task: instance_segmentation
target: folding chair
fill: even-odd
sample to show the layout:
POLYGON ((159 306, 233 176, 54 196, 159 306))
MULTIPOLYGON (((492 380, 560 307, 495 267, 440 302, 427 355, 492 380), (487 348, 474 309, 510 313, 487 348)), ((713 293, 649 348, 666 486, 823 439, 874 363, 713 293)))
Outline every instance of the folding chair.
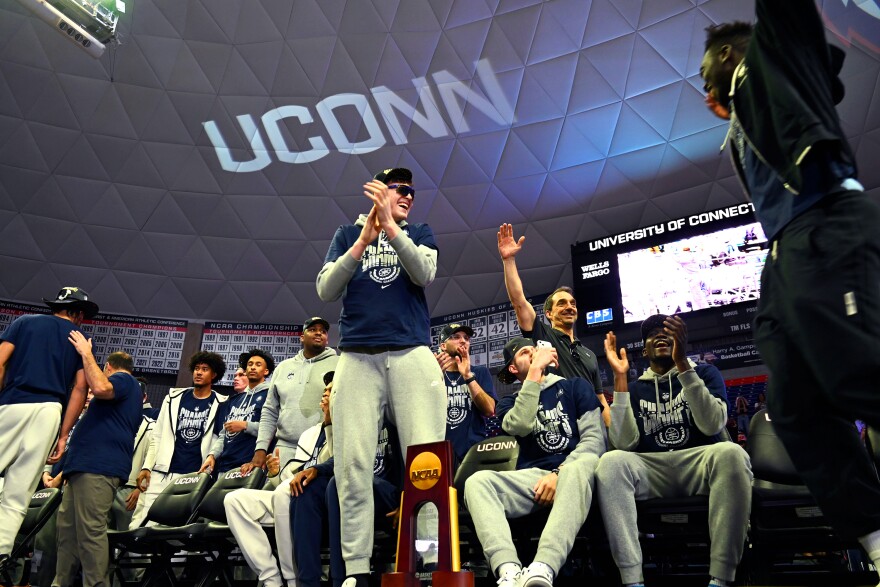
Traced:
POLYGON ((35 537, 38 533, 60 506, 62 495, 62 490, 55 488, 46 488, 38 491, 32 495, 27 512, 16 536, 13 549, 9 556, 7 564, 0 566, 0 584, 5 585, 19 584, 24 585, 29 584, 32 555, 35 537), (23 561, 22 574, 20 578, 13 576, 14 562, 19 560, 23 561))
POLYGON ((164 576, 175 586, 178 582, 173 570, 172 555, 181 550, 181 541, 185 536, 180 529, 194 520, 198 506, 211 484, 211 477, 205 473, 192 473, 179 477, 163 489, 150 508, 141 527, 123 531, 107 531, 111 548, 118 549, 115 573, 121 583, 127 582, 122 573, 123 568, 147 568, 141 585, 147 587, 164 576), (125 557, 128 553, 135 555, 126 561, 125 557), (147 526, 151 523, 157 524, 152 526, 147 526))

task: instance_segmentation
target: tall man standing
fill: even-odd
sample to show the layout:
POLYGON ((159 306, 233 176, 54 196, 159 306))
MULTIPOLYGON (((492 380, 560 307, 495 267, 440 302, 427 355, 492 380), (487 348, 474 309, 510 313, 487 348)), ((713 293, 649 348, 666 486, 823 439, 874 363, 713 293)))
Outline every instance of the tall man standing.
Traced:
POLYGON ((826 43, 822 19, 813 0, 756 0, 757 24, 731 23, 707 29, 706 49, 700 70, 712 111, 730 120, 730 154, 741 181, 753 202, 756 214, 770 242, 770 252, 761 276, 761 295, 755 325, 755 342, 770 371, 768 409, 778 434, 799 473, 834 527, 845 536, 858 537, 876 566, 880 566, 880 484, 852 423, 856 418, 880 428, 880 398, 873 375, 880 365, 876 349, 880 344, 880 240, 880 209, 857 182, 856 163, 835 109, 845 91, 837 75, 843 62, 843 51, 826 43), (824 357, 835 357, 830 367, 824 357))
POLYGON ((64 476, 67 483, 57 518, 57 547, 56 574, 52 583, 53 587, 68 587, 74 583, 78 568, 82 565, 83 587, 108 586, 109 550, 107 536, 108 517, 117 489, 129 475, 134 449, 133 438, 142 419, 142 394, 140 385, 132 375, 133 359, 125 352, 114 352, 109 355, 103 370, 98 366, 92 353, 91 341, 77 331, 72 331, 68 339, 82 358, 85 376, 93 396, 88 409, 72 436, 64 469, 64 476))
POLYGON ((604 395, 596 355, 581 344, 576 337, 575 330, 578 315, 576 302, 571 288, 564 286, 556 289, 544 302, 544 314, 550 322, 550 329, 537 317, 536 312, 526 298, 516 264, 515 256, 522 248, 526 236, 521 236, 518 240, 514 237, 512 224, 502 224, 497 235, 499 252, 503 263, 506 288, 523 336, 536 342, 543 341, 550 343, 556 350, 559 359, 557 367, 551 367, 551 372, 556 371, 565 379, 580 377, 590 382, 602 407, 602 415, 606 427, 611 423, 607 400, 604 395))
POLYGON ((7 559, 48 456, 50 464, 57 462, 63 455, 68 436, 84 406, 87 388, 81 357, 67 340, 71 332, 78 332, 82 321, 98 313, 98 307, 81 288, 64 286, 53 301, 45 300, 53 315, 31 315, 18 317, 0 336, 0 470, 5 471, 5 483, 0 502, 0 566, 7 559))
POLYGON ((268 448, 274 436, 282 468, 295 457, 299 437, 307 429, 323 420, 319 406, 324 387, 324 375, 335 369, 338 358, 334 349, 328 347, 329 322, 320 317, 312 317, 305 321, 301 338, 302 348, 295 356, 281 362, 274 371, 260 418, 258 435, 252 460, 241 467, 244 474, 254 467, 264 467, 266 460, 268 448))
POLYGON ((470 339, 474 331, 466 325, 453 323, 443 327, 440 336, 440 348, 437 354, 438 362, 443 371, 446 386, 447 410, 446 439, 452 443, 456 458, 460 462, 471 447, 486 437, 486 427, 485 418, 494 415, 496 400, 491 374, 485 366, 471 366, 470 351, 470 339))
POLYGON ((411 171, 402 167, 382 171, 363 186, 364 194, 372 203, 372 209, 353 224, 341 226, 335 234, 317 281, 318 296, 325 302, 342 298, 340 347, 343 351, 335 372, 333 417, 336 439, 334 448, 340 506, 346 514, 341 521, 342 551, 346 566, 346 587, 365 585, 373 546, 373 463, 385 412, 397 427, 403 456, 408 445, 439 441, 444 439, 446 397, 441 391, 443 376, 430 347, 430 321, 424 289, 436 276, 437 246, 429 225, 406 222, 415 200, 411 171))
POLYGON ((165 486, 181 475, 192 473, 199 470, 214 440, 213 427, 221 400, 211 386, 222 378, 226 368, 222 357, 216 353, 201 351, 191 357, 189 367, 193 377, 193 387, 182 389, 173 389, 163 400, 158 420, 155 425, 144 467, 138 476, 137 483, 142 492, 143 507, 140 503, 129 527, 134 528, 139 526, 148 513, 150 507, 165 486))

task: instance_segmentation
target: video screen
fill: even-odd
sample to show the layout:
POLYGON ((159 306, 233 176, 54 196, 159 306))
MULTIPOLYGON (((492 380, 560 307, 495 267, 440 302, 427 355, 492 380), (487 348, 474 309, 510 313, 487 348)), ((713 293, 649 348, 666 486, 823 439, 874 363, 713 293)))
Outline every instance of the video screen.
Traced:
POLYGON ((640 322, 652 314, 677 314, 759 299, 760 276, 767 254, 767 239, 759 223, 755 222, 644 249, 617 254, 624 323, 640 322))

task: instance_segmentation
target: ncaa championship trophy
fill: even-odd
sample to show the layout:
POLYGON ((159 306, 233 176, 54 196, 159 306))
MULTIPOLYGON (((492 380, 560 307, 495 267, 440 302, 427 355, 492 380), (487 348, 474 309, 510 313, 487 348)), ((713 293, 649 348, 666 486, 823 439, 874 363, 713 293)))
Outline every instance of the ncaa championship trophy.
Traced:
POLYGON ((437 570, 432 573, 432 587, 473 587, 474 581, 472 572, 461 570, 459 544, 458 509, 457 492, 452 482, 453 462, 451 444, 447 441, 409 446, 407 452, 406 473, 401 501, 395 572, 383 574, 381 587, 417 587, 421 584, 416 574, 416 555, 414 541, 418 509, 428 503, 434 503, 438 512, 438 553, 437 570))

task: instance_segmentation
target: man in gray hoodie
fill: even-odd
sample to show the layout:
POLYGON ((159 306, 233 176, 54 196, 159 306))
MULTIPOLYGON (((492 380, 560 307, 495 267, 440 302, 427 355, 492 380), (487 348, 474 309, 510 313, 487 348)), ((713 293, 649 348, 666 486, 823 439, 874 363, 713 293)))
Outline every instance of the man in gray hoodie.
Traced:
POLYGON ((629 365, 625 349, 618 350, 615 334, 608 333, 605 343, 606 357, 614 373, 614 399, 610 411, 609 443, 614 450, 603 455, 596 472, 600 506, 613 557, 620 571, 622 582, 628 586, 643 586, 642 557, 638 534, 636 501, 662 497, 709 495, 710 574, 709 587, 724 587, 733 581, 743 550, 750 509, 752 476, 749 457, 739 445, 729 441, 724 430, 727 419, 726 389, 721 373, 711 364, 692 364, 686 356, 687 328, 681 317, 658 315, 647 318, 641 326, 645 355, 651 365, 638 380, 627 383, 629 365))
POLYGON ((261 413, 256 445, 252 461, 242 466, 242 473, 246 473, 255 467, 265 466, 268 448, 274 436, 277 441, 281 468, 294 458, 299 437, 304 431, 322 420, 322 413, 319 406, 324 387, 324 374, 335 370, 338 358, 335 350, 327 347, 329 328, 329 323, 321 317, 311 317, 303 325, 302 350, 293 357, 285 360, 278 364, 269 383, 268 394, 261 413))

